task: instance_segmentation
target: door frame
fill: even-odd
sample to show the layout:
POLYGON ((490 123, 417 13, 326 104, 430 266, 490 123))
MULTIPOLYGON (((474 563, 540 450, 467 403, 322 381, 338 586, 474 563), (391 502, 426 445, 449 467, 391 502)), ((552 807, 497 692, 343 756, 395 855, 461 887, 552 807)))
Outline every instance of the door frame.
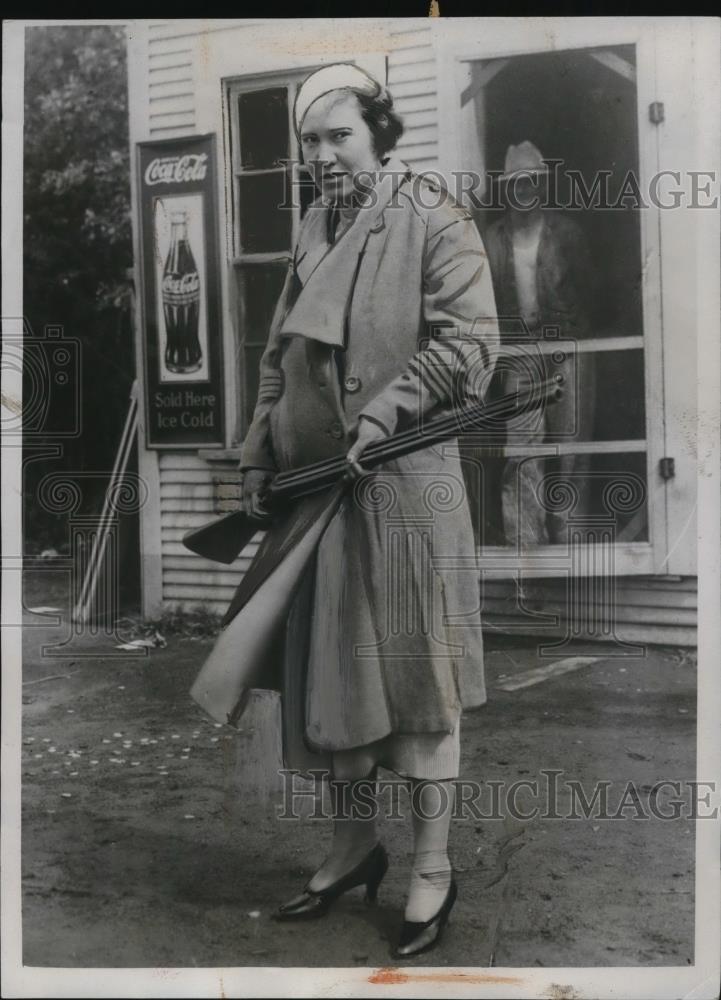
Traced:
MULTIPOLYGON (((649 179, 659 170, 658 133, 647 112, 656 95, 656 55, 655 34, 648 20, 609 21, 598 24, 592 46, 584 17, 568 23, 555 22, 545 32, 540 24, 531 34, 526 21, 497 23, 490 35, 479 31, 474 40, 474 25, 452 25, 438 41, 439 170, 449 180, 464 157, 463 130, 460 126, 459 97, 470 81, 470 63, 477 61, 545 53, 633 44, 636 52, 636 88, 640 191, 648 190, 649 179)), ((602 562, 593 557, 596 546, 581 546, 574 556, 575 567, 589 566, 589 572, 615 575, 652 574, 662 571, 666 557, 668 532, 667 519, 666 484, 658 472, 665 445, 665 419, 661 277, 660 209, 654 205, 640 211, 642 274, 643 339, 645 384, 648 525, 649 542, 615 543, 612 559, 602 562)), ((490 578, 515 576, 521 568, 525 576, 560 576, 568 573, 570 555, 564 546, 548 545, 521 553, 497 546, 481 548, 482 565, 490 578)))

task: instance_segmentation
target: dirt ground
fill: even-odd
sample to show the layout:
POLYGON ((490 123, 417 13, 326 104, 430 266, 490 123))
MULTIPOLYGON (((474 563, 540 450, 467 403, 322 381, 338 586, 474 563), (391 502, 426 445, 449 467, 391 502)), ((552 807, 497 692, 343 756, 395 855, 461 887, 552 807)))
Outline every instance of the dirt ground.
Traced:
MULTIPOLYGON (((329 821, 316 819, 278 820, 274 800, 249 782, 244 768, 264 734, 215 726, 191 701, 187 692, 211 641, 176 638, 146 656, 119 652, 112 636, 72 636, 62 579, 47 571, 28 574, 25 589, 22 760, 23 790, 23 944, 25 965, 72 967, 388 966, 400 924, 411 849, 410 820, 382 819, 381 834, 392 861, 375 907, 365 906, 358 889, 342 898, 326 918, 305 924, 277 924, 269 918, 273 908, 300 889, 324 856, 332 832, 329 821), (62 607, 60 619, 26 610, 42 606, 62 607)), ((637 819, 631 807, 624 818, 457 818, 452 827, 451 848, 460 894, 441 948, 403 964, 495 967, 570 966, 679 966, 693 963, 694 843, 692 820, 637 819)), ((586 652, 601 661, 519 690, 505 691, 498 686, 540 663, 535 645, 488 637, 486 665, 490 703, 464 718, 462 777, 482 782, 542 779, 541 769, 562 769, 559 781, 579 780, 590 799, 595 781, 610 781, 609 811, 614 813, 630 780, 642 797, 661 778, 685 783, 695 778, 695 657, 692 651, 649 647, 645 655, 620 657, 614 646, 566 647, 556 659, 586 652)), ((557 799, 561 815, 570 798, 564 785, 557 799)), ((524 809, 538 801, 530 792, 517 798, 524 809)))

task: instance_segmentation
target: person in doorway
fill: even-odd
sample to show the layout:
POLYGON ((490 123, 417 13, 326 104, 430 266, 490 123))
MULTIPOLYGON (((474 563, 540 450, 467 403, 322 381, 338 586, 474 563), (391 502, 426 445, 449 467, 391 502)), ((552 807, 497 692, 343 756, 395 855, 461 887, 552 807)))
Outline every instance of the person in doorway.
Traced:
POLYGON ((279 921, 321 917, 342 892, 362 884, 372 900, 389 864, 372 820, 346 815, 341 803, 353 802, 363 780, 374 790, 379 765, 412 780, 414 857, 397 957, 412 956, 435 946, 457 893, 448 854, 448 833, 459 763, 461 710, 485 703, 478 573, 454 569, 441 574, 433 565, 434 552, 463 566, 476 548, 457 450, 431 447, 386 464, 371 476, 361 476, 365 448, 462 403, 480 402, 490 381, 499 339, 491 279, 482 242, 472 218, 439 186, 416 176, 391 152, 403 131, 389 91, 355 65, 334 63, 311 74, 299 89, 293 115, 302 153, 320 193, 303 218, 292 264, 261 363, 258 403, 241 454, 243 507, 250 516, 264 518, 263 489, 277 472, 343 454, 357 480, 324 531, 310 568, 305 571, 284 627, 282 714, 285 765, 304 772, 329 766, 335 811, 332 850, 300 894, 277 910, 279 921), (454 493, 444 500, 433 489, 454 493))
MULTIPOLYGON (((529 140, 508 147, 502 181, 505 185, 506 212, 485 233, 484 240, 491 268, 502 339, 517 333, 522 319, 525 332, 504 364, 503 391, 512 393, 519 385, 548 374, 547 354, 540 360, 537 347, 544 342, 544 332, 554 331, 559 340, 575 340, 580 349, 565 354, 565 358, 553 368, 565 377, 562 400, 544 411, 522 415, 508 422, 508 444, 514 446, 541 444, 551 439, 568 444, 591 441, 594 420, 595 378, 592 354, 582 351, 583 342, 590 334, 593 276, 588 246, 581 227, 574 221, 546 207, 548 168, 539 150, 529 140)), ((502 515, 507 543, 521 548, 566 541, 568 528, 567 512, 557 514, 544 503, 545 459, 516 456, 508 458, 502 474, 502 515)), ((559 456, 560 473, 576 498, 573 514, 582 514, 588 508, 588 455, 566 453, 559 456)), ((546 339, 543 351, 553 350, 553 342, 546 339)))

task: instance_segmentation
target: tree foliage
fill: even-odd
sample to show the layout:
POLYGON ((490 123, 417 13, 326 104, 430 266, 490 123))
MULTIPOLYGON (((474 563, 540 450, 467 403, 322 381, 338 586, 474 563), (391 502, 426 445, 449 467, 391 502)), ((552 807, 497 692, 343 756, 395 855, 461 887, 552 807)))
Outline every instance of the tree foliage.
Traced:
POLYGON ((125 288, 125 269, 131 265, 128 116, 125 40, 123 29, 110 27, 59 26, 27 29, 25 99, 25 160, 24 183, 26 301, 35 302, 35 292, 60 304, 78 296, 101 307, 117 303, 125 288))
MULTIPOLYGON (((63 441, 62 455, 53 465, 69 473, 111 469, 128 404, 129 389, 135 376, 129 271, 132 261, 126 47, 124 29, 111 26, 58 26, 26 28, 25 67, 24 176, 24 313, 35 337, 42 337, 46 325, 61 326, 67 337, 80 339, 81 437, 63 441)), ((26 535, 35 535, 38 544, 62 544, 65 527, 39 510, 34 498, 38 482, 49 470, 47 461, 35 460, 26 440, 26 535)), ((97 497, 90 501, 91 510, 98 505, 97 497)))

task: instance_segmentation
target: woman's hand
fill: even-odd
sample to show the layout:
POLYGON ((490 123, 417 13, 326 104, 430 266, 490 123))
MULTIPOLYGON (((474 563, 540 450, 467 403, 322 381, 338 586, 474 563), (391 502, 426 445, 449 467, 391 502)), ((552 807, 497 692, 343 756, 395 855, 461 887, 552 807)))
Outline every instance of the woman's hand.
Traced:
POLYGON ((268 470, 251 468, 246 470, 243 474, 242 483, 242 507, 248 517, 258 521, 270 519, 271 514, 264 506, 262 500, 262 493, 273 480, 274 474, 268 470))
POLYGON ((346 455, 346 460, 349 466, 348 474, 350 478, 354 479, 366 474, 359 461, 367 446, 372 443, 388 437, 387 433, 376 422, 361 417, 356 430, 356 439, 346 455))

